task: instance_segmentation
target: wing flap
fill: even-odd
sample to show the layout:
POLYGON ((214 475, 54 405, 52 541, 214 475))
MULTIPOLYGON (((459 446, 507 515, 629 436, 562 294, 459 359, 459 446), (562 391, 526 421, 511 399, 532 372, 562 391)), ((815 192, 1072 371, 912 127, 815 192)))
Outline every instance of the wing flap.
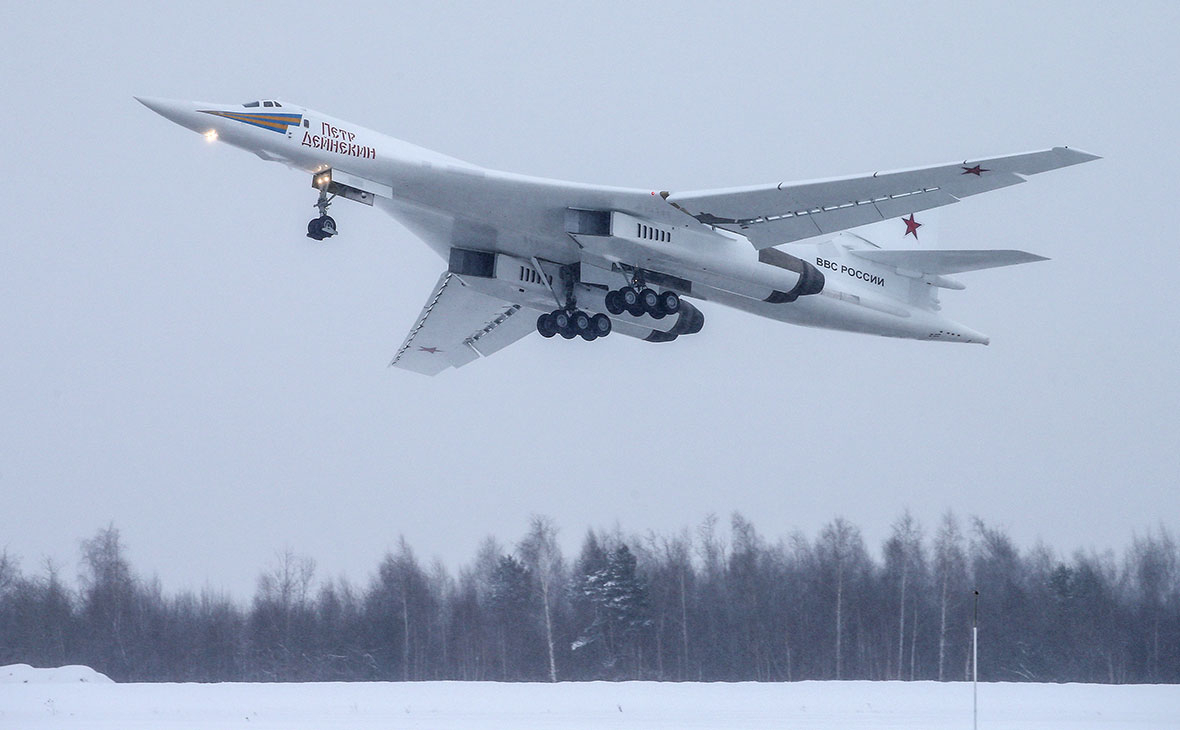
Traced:
POLYGON ((476 291, 465 284, 460 276, 446 271, 441 276, 422 311, 390 365, 428 375, 435 375, 450 367, 460 367, 483 356, 488 356, 527 335, 535 329, 527 316, 521 316, 521 306, 476 291))
POLYGON ((1098 159, 1095 155, 1063 147, 1047 150, 904 170, 823 180, 718 190, 669 194, 665 200, 701 222, 745 235, 758 249, 817 235, 831 233, 956 202, 962 198, 1021 183, 1025 176, 1098 159))
POLYGON ((536 320, 527 316, 519 306, 494 319, 483 329, 473 337, 471 345, 480 355, 487 357, 533 332, 536 328, 536 320))

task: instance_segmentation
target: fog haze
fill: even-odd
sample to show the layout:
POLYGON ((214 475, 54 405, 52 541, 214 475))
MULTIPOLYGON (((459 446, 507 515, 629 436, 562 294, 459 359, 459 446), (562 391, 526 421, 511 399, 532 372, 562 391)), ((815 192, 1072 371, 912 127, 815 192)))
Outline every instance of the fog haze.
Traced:
POLYGON ((930 527, 947 508, 1005 527, 1022 546, 1041 540, 1059 550, 1120 548, 1151 525, 1175 526, 1180 511, 1174 207, 1180 12, 1174 4, 1034 3, 1028 8, 898 5, 519 4, 512 8, 210 2, 184 10, 152 4, 11 5, 1 31, 7 214, 0 253, 0 542, 31 568, 47 556, 73 574, 79 540, 111 522, 120 527, 133 564, 171 589, 210 586, 248 596, 258 573, 286 545, 316 558, 322 575, 364 580, 401 534, 425 558, 456 566, 472 558, 484 535, 517 540, 533 512, 554 517, 570 552, 588 527, 668 532, 738 510, 773 538, 847 516, 875 548, 906 507, 930 527), (594 343, 529 338, 491 357, 431 379, 386 367, 446 263, 381 211, 343 202, 332 208, 343 234, 322 245, 303 236, 316 196, 304 176, 186 131, 135 103, 133 94, 230 102, 279 97, 486 167, 566 179, 673 191, 834 176, 1071 144, 1106 158, 947 207, 937 217, 944 248, 1019 248, 1052 261, 961 276, 968 290, 943 294, 943 312, 992 338, 990 347, 902 341, 793 327, 704 303, 705 331, 663 347, 620 337, 594 343))

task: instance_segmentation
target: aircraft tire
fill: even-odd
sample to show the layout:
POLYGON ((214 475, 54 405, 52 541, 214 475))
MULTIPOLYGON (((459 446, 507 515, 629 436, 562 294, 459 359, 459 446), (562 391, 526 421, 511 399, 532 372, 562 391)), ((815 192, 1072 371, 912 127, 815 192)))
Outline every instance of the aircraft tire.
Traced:
POLYGON ((571 326, 578 334, 583 334, 591 331, 591 316, 581 310, 575 311, 571 319, 571 326))
POLYGON ((619 298, 625 309, 630 310, 634 308, 639 302, 639 293, 632 287, 625 287, 619 291, 619 298))
POLYGON ((641 317, 645 312, 642 306, 637 304, 632 306, 627 309, 628 314, 635 317, 641 317))
POLYGON ((543 338, 551 338, 557 334, 557 329, 553 326, 552 317, 549 313, 539 315, 537 322, 537 329, 543 338))
POLYGON ((609 291, 605 298, 605 305, 608 312, 613 315, 617 315, 621 314, 625 311, 625 307, 621 299, 621 294, 617 291, 609 291))
POLYGON ((680 308, 680 298, 675 292, 669 291, 664 291, 659 296, 659 309, 666 314, 674 314, 678 312, 680 308))
POLYGON ((333 218, 327 215, 323 215, 318 220, 318 225, 321 232, 325 237, 337 234, 336 224, 333 218))
POLYGON ((660 299, 658 293, 650 288, 644 288, 639 295, 640 302, 644 310, 649 313, 654 315, 660 311, 660 299))
POLYGON ((562 310, 554 311, 551 315, 552 324, 559 333, 570 328, 571 318, 570 314, 562 310))
POLYGON ((609 317, 601 313, 597 313, 591 319, 591 331, 598 337, 604 337, 610 334, 613 327, 609 317))

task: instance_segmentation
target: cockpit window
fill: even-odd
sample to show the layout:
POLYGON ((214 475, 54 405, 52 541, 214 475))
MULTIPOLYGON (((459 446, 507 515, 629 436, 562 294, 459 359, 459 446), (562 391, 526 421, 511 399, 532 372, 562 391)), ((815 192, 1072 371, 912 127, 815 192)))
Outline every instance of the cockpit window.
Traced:
POLYGON ((259 101, 251 101, 253 102, 248 102, 243 104, 243 106, 247 108, 257 107, 261 106, 259 101))
POLYGON ((274 107, 275 105, 273 101, 265 101, 263 105, 265 107, 274 107))

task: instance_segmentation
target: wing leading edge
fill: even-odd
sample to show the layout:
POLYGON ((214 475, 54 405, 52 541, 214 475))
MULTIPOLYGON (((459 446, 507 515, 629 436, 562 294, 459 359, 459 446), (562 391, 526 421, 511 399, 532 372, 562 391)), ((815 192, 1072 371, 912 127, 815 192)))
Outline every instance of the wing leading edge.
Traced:
POLYGON ((673 193, 666 196, 666 201, 702 222, 744 235, 758 249, 840 231, 953 203, 962 198, 1024 182, 1026 176, 1098 159, 1096 155, 1064 147, 1057 147, 1047 150, 904 170, 824 180, 697 192, 673 193))
POLYGON ((482 356, 488 356, 535 331, 535 324, 518 305, 477 292, 466 285, 460 276, 448 271, 441 275, 424 308, 390 365, 428 375, 435 375, 449 367, 459 367, 482 356))

